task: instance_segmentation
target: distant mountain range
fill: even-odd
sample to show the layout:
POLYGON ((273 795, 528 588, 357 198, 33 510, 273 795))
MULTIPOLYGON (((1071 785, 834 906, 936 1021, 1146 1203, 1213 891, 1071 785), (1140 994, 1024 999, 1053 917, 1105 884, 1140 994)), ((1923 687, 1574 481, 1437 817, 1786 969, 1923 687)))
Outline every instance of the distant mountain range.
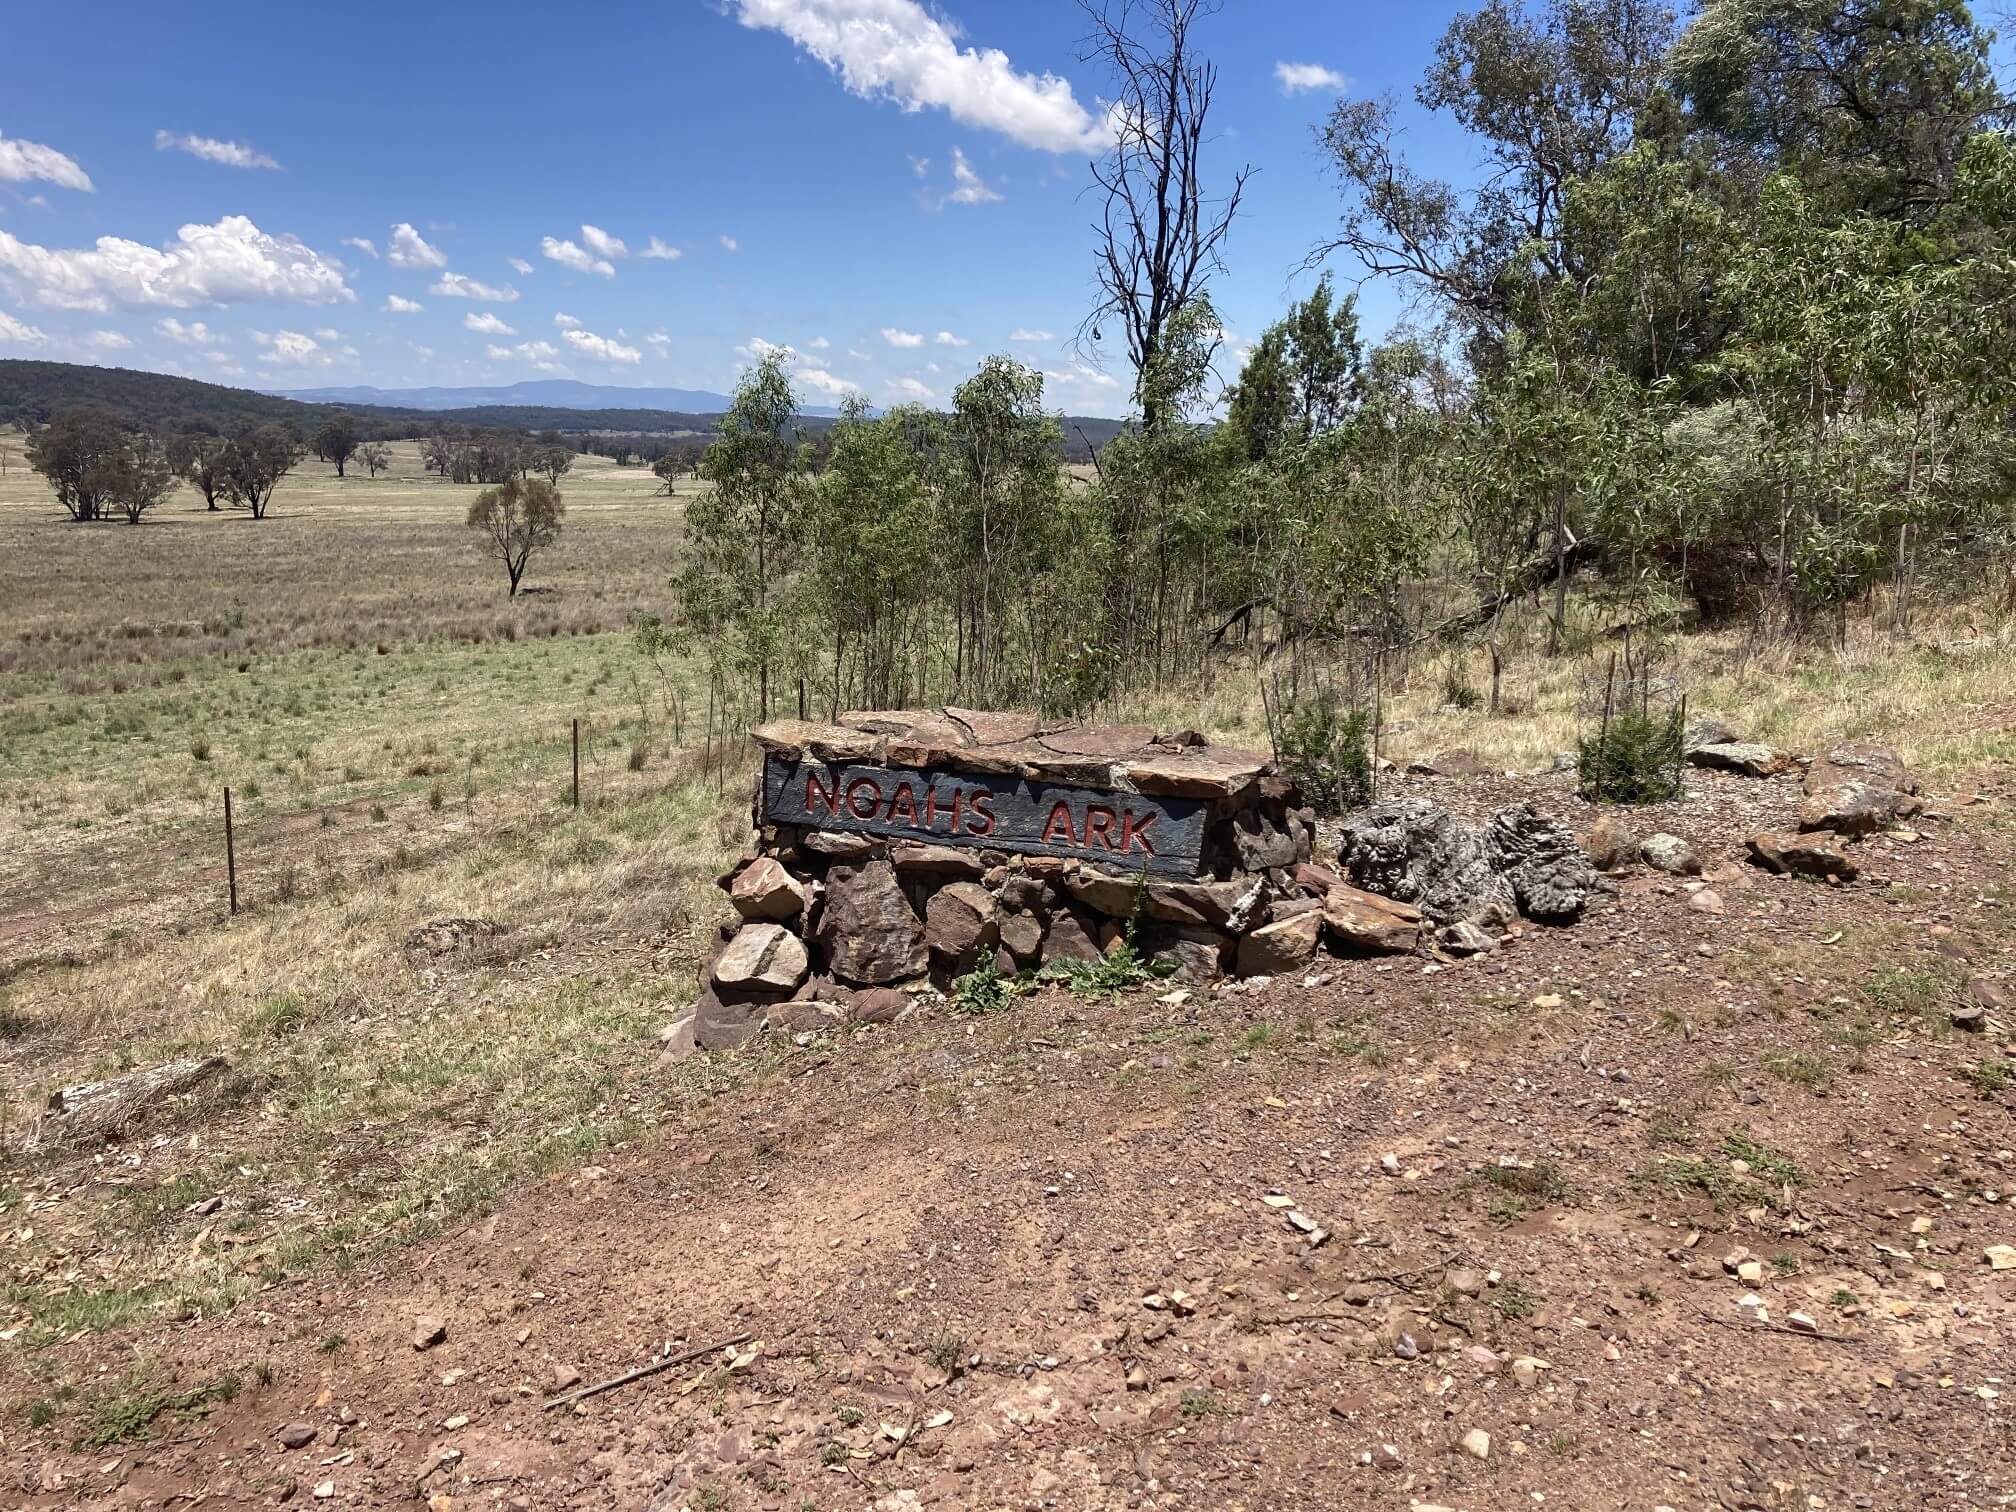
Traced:
MULTIPOLYGON (((503 386, 386 388, 349 386, 266 392, 302 403, 360 405, 428 411, 457 410, 499 406, 592 410, 616 409, 669 411, 700 414, 723 413, 730 405, 728 396, 714 392, 667 388, 602 385, 559 379, 521 382, 503 386)), ((836 408, 807 405, 802 408, 805 414, 830 416, 838 413, 836 408)))
MULTIPOLYGON (((128 369, 17 359, 0 359, 0 427, 42 425, 69 406, 94 406, 163 432, 193 428, 227 432, 241 425, 279 422, 304 435, 341 410, 366 423, 368 435, 397 438, 423 436, 447 423, 527 431, 604 432, 666 436, 709 437, 729 400, 703 391, 600 386, 555 379, 494 388, 381 389, 370 387, 327 388, 280 394, 227 387, 178 376, 128 369)), ((1060 416, 1066 459, 1082 462, 1124 430, 1121 422, 1101 418, 1060 416)), ((806 408, 806 432, 828 429, 836 410, 806 408)))

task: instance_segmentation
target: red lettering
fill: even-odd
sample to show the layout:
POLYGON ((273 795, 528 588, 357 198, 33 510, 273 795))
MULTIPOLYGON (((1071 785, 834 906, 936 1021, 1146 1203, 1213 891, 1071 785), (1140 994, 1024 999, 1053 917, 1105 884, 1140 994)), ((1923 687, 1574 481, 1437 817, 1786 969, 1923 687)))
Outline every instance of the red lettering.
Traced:
POLYGON ((848 811, 857 819, 873 819, 881 802, 881 791, 875 779, 864 776, 855 779, 847 785, 845 800, 848 811), (859 798, 864 789, 870 795, 866 809, 859 804, 859 798))
POLYGON ((953 800, 949 828, 949 833, 956 835, 959 831, 962 808, 965 796, 963 788, 955 787, 953 793, 953 800))
POLYGON ((1041 841, 1046 844, 1051 843, 1061 836, 1064 843, 1075 847, 1079 842, 1073 827, 1072 818, 1068 802, 1064 800, 1057 800, 1042 832, 1041 841))
POLYGON ((839 784, 837 775, 829 777, 829 785, 822 789, 817 771, 808 769, 806 775, 805 807, 809 813, 817 813, 815 798, 822 799, 829 814, 838 812, 838 794, 839 784))
POLYGON ((968 833, 983 837, 991 835, 995 830, 996 818, 991 808, 991 794, 981 791, 974 793, 971 811, 985 820, 983 824, 976 825, 969 822, 968 833))
POLYGON ((1125 811, 1122 822, 1120 850, 1123 854, 1138 845, 1141 850, 1151 857, 1158 854, 1146 833, 1159 815, 1151 813, 1141 818, 1137 825, 1137 815, 1130 809, 1125 811))
POLYGON ((1087 808, 1082 841, 1083 848, 1091 849, 1096 843, 1110 851, 1116 848, 1114 841, 1109 832, 1116 819, 1115 813, 1110 808, 1094 805, 1087 808))
POLYGON ((904 780, 890 797, 885 818, 886 822, 893 823, 900 821, 913 828, 917 827, 918 819, 913 791, 909 782, 904 780))

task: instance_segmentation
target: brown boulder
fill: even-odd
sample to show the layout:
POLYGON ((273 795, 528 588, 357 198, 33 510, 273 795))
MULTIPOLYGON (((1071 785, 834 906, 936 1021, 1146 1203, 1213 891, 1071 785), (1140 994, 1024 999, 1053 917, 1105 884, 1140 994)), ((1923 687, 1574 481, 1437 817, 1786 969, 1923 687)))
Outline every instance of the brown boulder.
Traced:
POLYGON ((1595 820, 1584 840, 1584 848, 1591 862, 1600 870, 1608 872, 1621 869, 1637 859, 1639 848, 1637 838, 1628 825, 1616 817, 1607 815, 1595 820))
POLYGON ((1052 916, 1041 947, 1041 959, 1044 964, 1067 961, 1094 961, 1100 958, 1101 952, 1088 922, 1075 910, 1057 909, 1052 916))
POLYGON ((908 994, 889 987, 876 987, 859 990, 854 995, 850 1011, 855 1022, 881 1024, 894 1022, 910 1010, 913 1001, 908 994))
POLYGON ((1240 940, 1237 953, 1237 965, 1240 976, 1272 975, 1296 971, 1308 963, 1315 954, 1323 925, 1322 911, 1311 911, 1261 926, 1240 940))
POLYGON ((816 933, 834 975, 845 982, 878 986, 922 974, 929 961, 923 926, 899 885, 893 865, 884 859, 860 865, 837 865, 828 873, 826 901, 816 933))
POLYGON ((696 1001, 692 1032, 695 1044, 702 1049, 715 1050, 739 1047, 755 1037, 763 1027, 768 1005, 762 1001, 725 1004, 711 988, 702 992, 696 1001))
POLYGON ((1751 837, 1747 843, 1751 861, 1776 873, 1821 878, 1832 877, 1842 881, 1852 880, 1858 873, 1856 863, 1842 851, 1840 838, 1833 832, 1822 830, 1796 833, 1764 833, 1751 837))
POLYGON ((940 959, 961 970, 970 967, 985 951, 991 951, 999 938, 994 896, 976 882, 960 881, 946 885, 933 893, 926 904, 925 933, 928 946, 940 959))
POLYGON ((1422 915, 1416 907, 1339 883, 1325 895, 1321 921, 1335 943, 1347 950, 1373 953, 1412 953, 1419 941, 1422 915))
POLYGON ((1864 835, 1880 831, 1922 810, 1917 782, 1894 752, 1882 747, 1849 746, 1836 749, 1809 767, 1803 786, 1805 796, 1800 809, 1800 827, 1804 830, 1827 830, 1846 835, 1864 835))
POLYGON ((803 942, 779 923, 746 923, 713 963, 712 978, 716 990, 725 997, 745 998, 752 995, 790 994, 805 978, 810 962, 803 942))
POLYGON ((1177 985, 1192 986, 1209 985, 1223 975, 1224 943, 1222 937, 1210 932, 1176 928, 1155 930, 1149 937, 1148 952, 1150 962, 1171 968, 1167 980, 1177 985))
POLYGON ((838 1002, 793 999, 785 1002, 770 1005, 763 1018, 767 1028, 787 1033, 828 1030, 846 1021, 849 1015, 849 1005, 838 1002))
POLYGON ((998 912, 999 941, 1018 965, 1025 965, 1037 960, 1040 954, 1044 932, 1042 922, 1032 914, 1017 912, 998 912))
POLYGON ((808 888, 774 859, 764 855, 755 859, 737 873, 729 886, 730 901, 745 919, 783 921, 797 919, 803 912, 808 888))
POLYGON ((1045 883, 1041 878, 1022 871, 1011 870, 1001 882, 998 895, 1000 907, 1005 911, 1039 913, 1046 906, 1048 891, 1045 883))
POLYGON ((1229 825, 1224 840, 1235 854, 1240 870, 1252 873, 1293 866, 1299 858, 1296 837, 1256 810, 1248 809, 1235 816, 1229 825))
POLYGON ((1342 885, 1342 878, 1329 867, 1303 860, 1291 869, 1292 880, 1311 895, 1320 899, 1326 896, 1331 888, 1342 885))

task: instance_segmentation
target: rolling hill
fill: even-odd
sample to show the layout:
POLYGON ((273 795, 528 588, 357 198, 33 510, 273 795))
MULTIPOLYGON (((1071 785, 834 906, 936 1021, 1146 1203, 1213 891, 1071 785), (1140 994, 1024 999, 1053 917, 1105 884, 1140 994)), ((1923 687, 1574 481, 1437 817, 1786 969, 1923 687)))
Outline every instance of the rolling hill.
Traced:
MULTIPOLYGON (((140 370, 17 359, 0 359, 0 426, 42 424, 66 408, 94 405, 159 431, 199 428, 227 431, 246 424, 279 422, 307 432, 334 413, 350 413, 378 437, 418 437, 445 423, 563 433, 600 432, 665 436, 710 433, 727 400, 703 391, 637 389, 557 381, 521 384, 495 389, 382 390, 371 388, 319 389, 279 395, 140 370), (496 397, 497 401, 448 408, 437 404, 372 402, 346 397, 355 394, 410 400, 412 395, 496 397), (669 408, 587 404, 609 395, 630 399, 640 396, 706 401, 702 408, 669 408)), ((1108 419, 1064 416, 1061 421, 1067 459, 1080 462, 1119 433, 1122 423, 1108 419)), ((831 423, 832 411, 807 407, 807 430, 816 431, 831 423)))
MULTIPOLYGON (((591 384, 573 380, 537 380, 490 387, 429 387, 386 389, 369 386, 328 387, 300 390, 267 390, 273 395, 305 403, 431 411, 502 407, 579 410, 653 410, 694 413, 720 413, 728 407, 728 396, 707 391, 591 384)), ((808 407, 807 413, 834 413, 808 407)))

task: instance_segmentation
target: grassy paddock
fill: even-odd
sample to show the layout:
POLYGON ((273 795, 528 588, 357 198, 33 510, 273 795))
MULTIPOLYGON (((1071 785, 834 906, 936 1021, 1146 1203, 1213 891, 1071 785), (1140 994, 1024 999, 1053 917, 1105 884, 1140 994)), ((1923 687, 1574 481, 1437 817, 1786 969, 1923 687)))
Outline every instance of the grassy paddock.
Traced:
MULTIPOLYGON (((263 1284, 461 1221, 525 1175, 572 1164, 696 1105, 725 1078, 767 1075, 762 1058, 658 1069, 652 1036, 692 989, 720 901, 706 883, 742 840, 747 774, 703 772, 687 750, 700 717, 690 667, 672 669, 689 709, 675 732, 662 686, 622 630, 633 608, 662 609, 682 512, 648 474, 585 458, 567 482, 568 530, 515 604, 460 522, 474 490, 420 478, 414 449, 400 446, 391 478, 342 480, 311 463, 285 485, 267 522, 207 514, 186 492, 141 527, 69 525, 35 477, 16 467, 0 486, 0 896, 0 1211, 19 1210, 4 1309, 24 1325, 30 1371, 58 1369, 42 1346, 75 1330, 229 1304, 263 1284), (187 1053, 226 1053, 234 1069, 214 1097, 107 1156, 24 1151, 21 1135, 51 1088, 187 1053), (508 934, 440 962, 404 948, 417 925, 452 915, 496 920, 508 934), (226 921, 217 810, 225 783, 238 799, 244 916, 226 921), (568 809, 568 723, 585 727, 583 813, 568 809)), ((2007 624, 1956 607, 1933 613, 1910 645, 1860 627, 1841 651, 1750 644, 1734 633, 1673 638, 1660 668, 1700 711, 1797 750, 1861 735, 1891 740, 1938 779, 2011 756, 2016 662, 2007 624)), ((1487 713, 1488 666, 1482 650, 1393 658, 1384 701, 1389 755, 1469 747, 1498 765, 1536 767, 1576 742, 1608 654, 1611 608, 1577 599, 1568 656, 1544 657, 1544 625, 1525 607, 1502 624, 1505 711, 1487 713)), ((1265 744, 1255 664, 1230 652, 1205 683, 1099 711, 1265 744)))

